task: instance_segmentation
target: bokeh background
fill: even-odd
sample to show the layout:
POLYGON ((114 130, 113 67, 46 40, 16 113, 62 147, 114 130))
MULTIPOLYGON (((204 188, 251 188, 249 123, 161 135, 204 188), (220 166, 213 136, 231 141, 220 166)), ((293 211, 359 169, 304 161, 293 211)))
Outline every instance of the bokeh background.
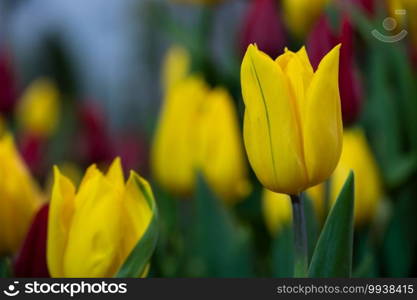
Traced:
MULTIPOLYGON (((244 109, 240 90, 240 63, 248 45, 254 43, 273 58, 284 52, 285 47, 295 51, 305 44, 313 66, 336 44, 342 43, 339 81, 346 135, 354 140, 344 149, 348 167, 357 172, 356 203, 360 220, 355 220, 354 259, 353 277, 404 277, 417 275, 417 90, 417 2, 410 0, 320 0, 316 1, 286 0, 165 1, 161 0, 0 0, 0 135, 10 131, 27 166, 48 200, 52 177, 52 166, 56 165, 77 182, 88 165, 96 163, 104 169, 117 156, 121 157, 125 170, 134 169, 151 182, 159 209, 160 229, 159 241, 151 263, 150 277, 290 277, 293 269, 291 214, 285 199, 270 199, 245 161, 245 184, 238 198, 228 202, 216 188, 216 182, 229 180, 221 171, 211 180, 204 177, 204 169, 196 170, 190 191, 178 193, 174 183, 166 184, 155 171, 153 155, 162 107, 169 97, 184 98, 184 108, 197 96, 186 92, 187 84, 182 82, 182 91, 172 91, 167 84, 170 80, 185 81, 191 74, 204 82, 206 91, 221 87, 233 109, 231 119, 240 133, 244 109)), ((306 211, 311 252, 332 201, 332 180, 306 194, 306 211)), ((8 254, 17 276, 48 275, 44 265, 44 254, 36 252, 46 241, 40 237, 34 246, 21 241, 19 248, 8 254), (39 263, 19 263, 23 251, 39 263)), ((183 127, 180 108, 178 118, 167 125, 171 130, 172 142, 163 145, 168 165, 177 146, 175 137, 183 127)), ((214 139, 221 150, 212 150, 209 160, 216 161, 216 152, 228 152, 229 143, 214 139)), ((181 160, 175 170, 166 176, 174 178, 181 172, 181 160)), ((198 122, 192 119, 184 127, 191 129, 198 122)), ((218 130, 214 121, 209 121, 208 130, 218 130)), ((221 164, 233 164, 226 159, 221 164)))

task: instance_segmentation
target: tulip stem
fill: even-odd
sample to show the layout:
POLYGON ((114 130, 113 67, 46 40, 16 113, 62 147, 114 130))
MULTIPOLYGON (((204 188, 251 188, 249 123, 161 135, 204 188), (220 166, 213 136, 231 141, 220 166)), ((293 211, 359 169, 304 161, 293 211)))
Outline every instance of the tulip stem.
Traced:
POLYGON ((307 245, 306 222, 304 212, 304 206, 303 199, 301 195, 291 195, 292 208, 293 214, 294 245, 294 277, 307 277, 308 257, 307 255, 308 251, 307 245))

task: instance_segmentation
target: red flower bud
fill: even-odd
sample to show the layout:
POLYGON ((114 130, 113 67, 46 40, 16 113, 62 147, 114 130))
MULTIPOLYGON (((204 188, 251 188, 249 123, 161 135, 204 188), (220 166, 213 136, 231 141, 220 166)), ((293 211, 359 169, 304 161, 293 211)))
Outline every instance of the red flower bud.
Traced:
POLYGON ((326 53, 332 49, 336 45, 340 43, 342 44, 340 55, 339 72, 339 86, 341 99, 343 119, 345 126, 353 123, 357 118, 360 111, 362 98, 362 91, 360 82, 357 76, 357 69, 354 62, 353 43, 353 30, 349 19, 345 15, 342 19, 341 28, 338 33, 334 33, 327 19, 323 15, 312 31, 308 39, 307 46, 310 59, 313 66, 316 69, 319 63, 326 53))
POLYGON ((17 277, 50 277, 47 266, 46 257, 47 229, 49 204, 46 204, 40 208, 34 219, 25 239, 22 247, 14 263, 14 275, 17 277))
POLYGON ((17 97, 17 93, 16 89, 15 82, 9 58, 6 52, 0 52, 0 113, 11 113, 13 109, 16 102, 17 97))
POLYGON ((258 48, 270 55, 272 57, 278 56, 282 51, 285 46, 285 36, 284 29, 278 11, 277 0, 253 0, 251 2, 244 21, 241 34, 241 48, 242 54, 244 54, 249 44, 256 43, 258 48))

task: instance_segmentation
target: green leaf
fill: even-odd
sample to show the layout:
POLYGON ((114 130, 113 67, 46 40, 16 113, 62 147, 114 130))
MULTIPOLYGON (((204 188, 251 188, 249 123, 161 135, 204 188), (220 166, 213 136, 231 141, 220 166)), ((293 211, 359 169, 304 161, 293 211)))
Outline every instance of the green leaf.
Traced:
POLYGON ((408 186, 403 186, 402 189, 397 192, 393 215, 384 238, 382 249, 383 253, 383 260, 386 274, 383 276, 394 277, 407 277, 411 275, 412 269, 417 247, 417 236, 414 229, 417 227, 417 217, 416 219, 417 203, 415 197, 415 185, 412 181, 408 186))
POLYGON ((158 238, 158 214, 155 201, 151 191, 141 181, 136 175, 134 180, 145 197, 145 198, 152 211, 152 218, 145 233, 136 245, 116 275, 117 278, 128 278, 132 277, 136 278, 142 275, 146 270, 147 266, 156 246, 158 238))
POLYGON ((203 271, 199 276, 212 277, 247 277, 251 276, 251 252, 249 246, 249 236, 248 231, 239 224, 231 213, 211 190, 200 173, 197 179, 197 186, 195 220, 195 253, 203 271))
POLYGON ((354 176, 352 171, 348 177, 340 194, 331 210, 321 233, 313 255, 309 270, 309 277, 350 277, 352 268, 353 227, 354 199, 354 176))
POLYGON ((0 278, 7 278, 12 276, 11 268, 10 263, 10 259, 7 257, 0 257, 0 278))

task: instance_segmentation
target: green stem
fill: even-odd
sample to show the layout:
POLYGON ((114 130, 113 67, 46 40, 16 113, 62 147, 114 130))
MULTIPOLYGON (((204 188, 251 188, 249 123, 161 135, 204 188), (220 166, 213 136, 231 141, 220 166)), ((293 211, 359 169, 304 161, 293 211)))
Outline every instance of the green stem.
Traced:
POLYGON ((304 214, 304 204, 301 195, 291 195, 292 208, 293 214, 294 243, 294 277, 307 277, 308 259, 307 234, 306 233, 306 222, 304 214))

